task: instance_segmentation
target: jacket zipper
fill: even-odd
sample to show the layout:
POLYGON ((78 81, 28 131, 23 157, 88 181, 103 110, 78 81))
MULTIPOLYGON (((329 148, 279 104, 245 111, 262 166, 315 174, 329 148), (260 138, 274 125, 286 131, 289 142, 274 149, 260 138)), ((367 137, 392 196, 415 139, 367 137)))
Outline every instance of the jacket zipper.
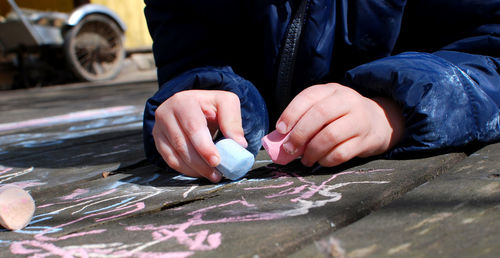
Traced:
POLYGON ((286 36, 282 49, 279 63, 276 87, 275 95, 277 102, 277 106, 280 111, 283 111, 291 99, 292 85, 294 69, 299 46, 300 38, 306 15, 307 6, 309 1, 307 0, 301 0, 299 7, 287 29, 286 36))

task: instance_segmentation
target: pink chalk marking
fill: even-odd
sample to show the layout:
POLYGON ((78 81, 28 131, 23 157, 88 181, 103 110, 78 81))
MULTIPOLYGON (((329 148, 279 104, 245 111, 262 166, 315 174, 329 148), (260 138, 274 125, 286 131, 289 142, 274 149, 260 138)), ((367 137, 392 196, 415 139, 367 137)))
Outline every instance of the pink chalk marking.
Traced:
POLYGON ((139 227, 140 226, 131 226, 126 228, 126 230, 131 231, 154 231, 151 233, 153 240, 157 243, 164 242, 170 239, 175 238, 178 243, 187 246, 189 250, 196 251, 204 251, 216 249, 221 243, 221 236, 220 231, 210 235, 208 230, 203 230, 198 232, 192 233, 187 233, 186 230, 193 225, 193 222, 189 221, 177 225, 159 226, 148 225, 139 227), (206 240, 207 244, 204 243, 206 240))
MULTIPOLYGON (((51 243, 47 243, 34 240, 28 240, 24 241, 21 241, 15 242, 11 244, 10 249, 12 253, 17 254, 26 255, 39 253, 41 251, 38 249, 28 249, 23 246, 25 245, 29 245, 33 247, 37 247, 48 251, 52 254, 61 256, 62 257, 71 257, 69 256, 73 254, 72 253, 63 249, 58 247, 51 243)), ((33 257, 44 257, 42 256, 34 255, 33 257)))
POLYGON ((96 222, 100 222, 128 215, 128 214, 144 209, 145 205, 143 202, 141 202, 134 204, 99 213, 96 213, 85 216, 79 218, 59 225, 45 229, 44 231, 34 236, 36 239, 42 241, 57 241, 59 239, 46 236, 44 235, 52 231, 58 228, 63 228, 66 226, 77 223, 78 222, 90 218, 118 211, 125 210, 131 208, 135 208, 133 209, 110 217, 102 218, 95 219, 96 222))
POLYGON ((28 240, 26 241, 22 241, 14 242, 10 247, 11 252, 14 254, 28 255, 33 254, 31 257, 39 258, 56 255, 62 257, 92 257, 97 254, 115 257, 128 257, 151 258, 159 258, 163 257, 176 258, 183 258, 188 257, 194 254, 193 252, 167 252, 163 253, 155 252, 136 252, 123 250, 117 251, 113 251, 110 249, 88 248, 79 248, 65 249, 57 246, 51 243, 42 242, 34 240, 28 240), (39 249, 28 248, 24 246, 34 247, 39 249), (47 251, 44 253, 40 252, 43 250, 47 251))
MULTIPOLYGON (((301 199, 306 199, 310 198, 315 194, 326 186, 326 184, 340 176, 344 175, 355 174, 362 174, 371 173, 382 172, 391 171, 394 169, 372 169, 374 170, 360 171, 347 171, 335 174, 331 176, 328 180, 324 181, 318 186, 316 186, 313 182, 311 186, 310 185, 311 190, 306 192, 300 196, 291 200, 292 202, 296 202, 301 199)), ((297 177, 300 181, 305 182, 311 184, 311 182, 307 182, 303 177, 297 177)))
MULTIPOLYGON (((315 183, 307 180, 303 177, 296 174, 292 174, 301 182, 305 184, 303 185, 283 190, 277 193, 265 196, 265 198, 271 199, 273 198, 302 193, 299 197, 289 200, 292 202, 297 202, 300 200, 309 199, 324 188, 327 184, 338 177, 343 175, 358 174, 372 173, 381 172, 393 171, 393 169, 373 169, 365 171, 347 171, 335 174, 325 181, 322 182, 319 186, 315 183), (305 188, 309 188, 309 190, 304 192, 305 188)), ((256 190, 267 189, 280 188, 288 186, 295 184, 291 181, 280 185, 273 185, 260 187, 248 188, 243 189, 245 190, 256 190)))
POLYGON ((120 214, 114 216, 98 219, 96 219, 96 222, 100 222, 109 220, 124 216, 141 210, 145 208, 145 204, 142 202, 140 202, 133 205, 122 207, 124 208, 118 208, 110 211, 112 211, 112 212, 116 211, 120 211, 120 210, 129 208, 130 207, 136 206, 136 208, 120 214))
POLYGON ((0 131, 6 131, 23 128, 28 128, 49 126, 73 122, 84 121, 96 119, 101 118, 106 118, 128 114, 138 111, 134 106, 128 106, 118 106, 106 108, 98 109, 94 109, 69 113, 67 114, 43 118, 34 119, 18 122, 6 123, 0 124, 0 131))
POLYGON ((272 220, 284 217, 283 215, 274 213, 260 213, 241 216, 236 216, 224 218, 213 220, 205 220, 202 218, 205 213, 210 210, 227 206, 238 204, 242 205, 246 207, 255 207, 255 204, 249 204, 243 197, 242 200, 237 200, 221 204, 211 206, 188 213, 188 215, 194 216, 190 220, 194 226, 195 225, 216 224, 221 223, 244 222, 255 221, 268 220, 272 220))
POLYGON ((248 207, 253 207, 256 205, 250 204, 245 200, 241 199, 211 206, 188 213, 192 217, 185 222, 180 224, 175 224, 158 226, 150 225, 132 226, 126 227, 126 230, 131 231, 152 231, 152 238, 158 242, 166 241, 172 238, 175 238, 179 244, 186 245, 190 250, 197 251, 211 250, 215 249, 221 245, 221 233, 218 232, 211 234, 206 229, 195 233, 188 233, 186 232, 190 227, 194 226, 211 224, 228 223, 253 221, 278 219, 285 216, 277 213, 262 213, 243 216, 237 216, 212 220, 204 220, 203 217, 205 213, 213 209, 226 207, 239 204, 248 207))
POLYGON ((302 185, 300 186, 284 190, 274 194, 271 194, 264 197, 270 199, 274 198, 291 195, 295 195, 300 193, 305 190, 308 186, 306 185, 302 185))
MULTIPOLYGON (((203 217, 213 209, 224 208, 235 205, 241 205, 245 207, 255 207, 255 205, 247 202, 243 197, 242 199, 219 204, 196 210, 186 215, 193 216, 183 223, 158 226, 151 225, 133 226, 126 227, 125 230, 132 231, 151 231, 153 242, 146 243, 141 247, 146 248, 151 245, 157 244, 170 239, 176 239, 178 243, 186 246, 191 251, 187 252, 168 252, 164 253, 148 252, 143 252, 136 248, 131 251, 121 249, 117 251, 112 247, 85 247, 68 250, 58 247, 51 243, 36 241, 28 241, 14 242, 11 246, 11 252, 18 254, 35 254, 31 257, 45 257, 51 255, 59 255, 64 257, 79 256, 89 256, 99 254, 113 256, 156 257, 187 257, 195 254, 194 251, 211 250, 218 248, 221 244, 222 236, 220 232, 210 234, 209 230, 201 230, 197 232, 186 232, 192 230, 192 226, 204 225, 222 223, 229 223, 249 221, 268 220, 273 220, 304 213, 259 213, 242 216, 237 216, 229 217, 213 220, 205 220, 203 217), (29 245, 40 249, 29 249, 29 245), (48 250, 44 254, 43 250, 48 250)), ((299 186, 281 191, 276 197, 280 196, 301 194, 301 196, 290 201, 296 202, 302 198, 311 198, 325 187, 338 176, 349 174, 359 174, 383 171, 391 171, 391 169, 377 169, 366 171, 349 171, 333 175, 325 181, 318 185, 314 182, 309 182, 306 178, 294 175, 303 184, 299 186)), ((57 238, 49 238, 42 235, 34 236, 38 240, 48 239, 54 241, 62 240, 73 237, 89 235, 91 232, 81 232, 57 238)), ((286 182, 281 184, 262 187, 253 187, 245 188, 245 190, 277 189, 291 186, 295 182, 286 182)), ((121 214, 105 218, 96 219, 96 221, 104 219, 110 219, 134 212, 140 208, 136 206, 136 209, 130 210, 121 214)), ((110 213, 121 209, 114 210, 86 216, 87 218, 110 213)), ((289 174, 281 173, 276 175, 280 177, 291 177, 289 174)), ((57 226, 64 227, 72 222, 57 226)), ((93 232, 97 234, 106 230, 93 232)), ((134 207, 133 204, 127 207, 134 207)), ((74 220, 74 223, 80 220, 74 220)))
MULTIPOLYGON (((172 237, 176 238, 178 243, 186 245, 192 250, 200 250, 199 243, 203 243, 209 239, 208 232, 200 231, 195 235, 186 233, 187 228, 194 226, 213 224, 245 222, 280 219, 290 215, 279 213, 258 213, 240 216, 225 217, 213 220, 207 220, 203 218, 208 212, 214 209, 223 208, 235 205, 241 205, 245 207, 255 207, 255 205, 248 203, 245 199, 241 199, 206 207, 186 214, 192 216, 187 222, 180 224, 156 226, 152 225, 136 226, 127 227, 126 230, 133 231, 153 231, 152 235, 154 239, 160 239, 164 241, 172 237), (192 236, 201 239, 193 242, 192 236)), ((278 193, 267 197, 276 197, 301 194, 299 197, 291 200, 292 202, 296 202, 301 199, 305 199, 310 198, 320 191, 330 182, 339 176, 348 174, 359 173, 367 173, 365 172, 350 171, 333 175, 325 181, 318 185, 305 179, 305 178, 295 175, 298 180, 304 184, 290 189, 286 189, 278 193)), ((293 185, 293 182, 287 182, 278 185, 262 187, 263 188, 281 188, 293 185)), ((220 239, 218 235, 212 235, 213 241, 218 244, 220 239)), ((255 187, 253 188, 246 188, 246 190, 260 190, 261 187, 255 187)), ((304 214, 302 213, 288 213, 291 214, 304 214)), ((374 170, 368 172, 376 172, 374 170)))
MULTIPOLYGON (((241 205, 244 207, 255 207, 255 205, 247 202, 244 198, 241 199, 210 206, 196 210, 186 215, 193 216, 183 223, 157 226, 153 225, 131 226, 124 228, 129 231, 151 231, 152 238, 158 243, 174 238, 176 239, 178 243, 186 246, 191 250, 195 251, 206 250, 212 250, 221 245, 221 233, 217 232, 210 235, 208 230, 203 230, 193 233, 187 233, 187 230, 194 226, 213 224, 245 222, 280 219, 284 217, 297 215, 304 214, 300 212, 292 213, 271 212, 250 214, 249 215, 226 217, 213 220, 208 220, 204 219, 205 215, 212 210, 237 205, 241 205)), ((303 184, 297 187, 286 189, 271 197, 275 197, 301 194, 301 196, 290 201, 296 202, 302 198, 306 199, 312 197, 324 188, 333 180, 339 176, 348 174, 367 173, 365 172, 350 171, 333 175, 317 186, 315 182, 311 182, 298 175, 293 175, 303 184)), ((281 184, 261 187, 250 187, 244 189, 246 190, 277 189, 291 186, 295 182, 286 182, 281 184)), ((367 172, 388 171, 386 170, 372 170, 367 172)), ((280 174, 280 177, 285 176, 292 177, 288 174, 280 174)))
POLYGON ((244 190, 259 190, 270 189, 281 188, 289 186, 295 183, 290 181, 288 182, 286 182, 280 185, 273 185, 258 187, 252 187, 244 188, 244 190))
POLYGON ((1 169, 0 174, 3 174, 12 170, 14 168, 7 168, 2 170, 1 169))
POLYGON ((71 201, 60 202, 54 203, 50 203, 38 206, 38 208, 44 208, 49 207, 54 205, 58 205, 70 203, 77 202, 85 201, 90 199, 94 199, 100 197, 110 194, 116 191, 116 189, 112 189, 105 192, 95 195, 83 198, 78 199, 71 201))
MULTIPOLYGON (((309 186, 310 190, 308 191, 307 191, 300 196, 291 200, 293 202, 297 202, 298 200, 311 198, 314 195, 319 191, 326 186, 326 184, 333 180, 339 176, 345 174, 352 174, 352 172, 345 172, 341 173, 335 174, 325 181, 324 181, 318 186, 317 187, 314 183, 309 186)), ((299 180, 303 180, 303 178, 302 177, 298 177, 299 180)))
POLYGON ((65 200, 69 200, 74 199, 74 198, 83 194, 85 194, 89 192, 89 190, 85 189, 77 189, 72 192, 74 193, 61 197, 60 198, 60 199, 65 200))
POLYGON ((241 199, 243 200, 238 200, 232 201, 225 203, 215 205, 204 208, 188 213, 188 215, 194 215, 199 213, 203 213, 208 210, 211 210, 217 208, 234 205, 235 204, 240 204, 247 207, 253 207, 256 205, 250 204, 243 198, 241 199))
POLYGON ((45 185, 46 183, 30 181, 23 181, 25 182, 20 182, 12 183, 12 185, 14 185, 24 189, 32 187, 41 185, 45 185))
POLYGON ((57 238, 57 241, 64 240, 72 238, 85 236, 92 235, 100 234, 106 231, 105 229, 101 229, 97 230, 94 230, 85 232, 81 232, 77 233, 69 234, 68 235, 57 238))
POLYGON ((136 253, 128 252, 123 256, 118 253, 112 255, 116 255, 118 257, 123 257, 132 256, 140 258, 185 258, 193 255, 195 253, 193 252, 168 252, 164 253, 152 252, 138 252, 136 253))

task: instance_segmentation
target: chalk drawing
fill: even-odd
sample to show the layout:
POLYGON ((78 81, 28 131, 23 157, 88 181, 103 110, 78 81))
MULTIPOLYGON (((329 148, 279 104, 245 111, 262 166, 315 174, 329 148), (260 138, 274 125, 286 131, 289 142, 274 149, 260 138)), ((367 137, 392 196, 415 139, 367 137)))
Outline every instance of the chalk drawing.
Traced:
POLYGON ((6 174, 5 172, 10 172, 14 168, 10 168, 6 169, 4 173, 1 173, 0 178, 0 183, 4 183, 5 182, 13 179, 26 174, 31 173, 34 169, 34 167, 30 167, 30 168, 20 171, 6 174))
MULTIPOLYGON (((143 211, 151 198, 169 190, 161 187, 148 187, 134 188, 134 184, 154 181, 157 177, 141 178, 130 178, 127 182, 111 183, 106 187, 95 189, 77 189, 67 195, 59 197, 57 201, 40 205, 40 211, 29 226, 20 233, 33 235, 33 240, 13 241, 9 246, 11 253, 35 257, 57 256, 68 257, 100 257, 104 256, 121 257, 188 257, 200 252, 214 250, 223 244, 223 232, 213 231, 205 227, 209 225, 274 220, 307 214, 313 208, 320 207, 341 200, 342 194, 338 189, 356 184, 386 184, 390 181, 380 180, 357 180, 346 182, 335 182, 337 178, 349 175, 360 175, 382 171, 393 171, 387 169, 364 171, 348 171, 332 175, 317 183, 299 175, 276 171, 273 178, 269 179, 272 184, 264 186, 249 186, 241 188, 251 199, 236 195, 234 200, 202 207, 194 210, 184 209, 172 209, 179 222, 172 224, 150 224, 136 225, 116 224, 115 230, 127 231, 142 236, 127 243, 113 241, 106 243, 91 243, 92 236, 104 234, 109 230, 97 227, 92 230, 74 233, 72 229, 76 224, 91 220, 94 224, 125 217, 143 211), (281 205, 273 210, 260 206, 263 200, 275 200, 281 205), (65 214, 68 220, 52 226, 48 226, 56 214, 65 214), (149 251, 154 246, 166 246, 176 246, 175 251, 171 249, 160 252, 149 251), (83 245, 64 245, 63 240, 77 239, 83 245), (69 231, 66 235, 62 233, 67 227, 69 231), (266 195, 259 195, 265 189, 266 195), (59 236, 52 236, 55 232, 59 236)), ((180 194, 185 198, 199 186, 193 185, 180 194)), ((244 180, 233 184, 252 183, 244 180)), ((187 180, 178 177, 177 180, 187 180)))
POLYGON ((7 123, 0 124, 0 132, 21 129, 40 127, 59 125, 62 124, 79 122, 93 120, 97 119, 124 115, 133 113, 137 112, 137 108, 134 106, 116 106, 114 107, 96 109, 67 113, 67 114, 48 117, 44 118, 40 118, 17 122, 7 123))
POLYGON ((78 196, 85 194, 89 192, 89 190, 85 189, 77 189, 73 191, 73 193, 66 196, 59 197, 61 198, 59 199, 65 200, 69 200, 73 199, 78 196))
POLYGON ((18 169, 10 168, 6 168, 2 166, 0 166, 0 185, 5 184, 10 184, 18 186, 22 188, 26 188, 47 184, 44 182, 40 182, 39 180, 35 179, 26 180, 22 181, 15 181, 17 178, 22 176, 33 172, 34 171, 34 167, 32 167, 18 171, 15 171, 18 169))
POLYGON ((80 131, 93 129, 112 126, 127 124, 133 123, 136 124, 140 124, 142 127, 142 119, 143 115, 142 113, 139 113, 135 114, 125 114, 125 116, 99 119, 92 121, 89 123, 81 125, 76 125, 72 126, 67 130, 70 131, 80 131))
MULTIPOLYGON (((116 128, 110 127, 111 128, 106 127, 102 128, 96 128, 84 131, 70 132, 47 132, 42 134, 38 133, 30 134, 17 134, 15 140, 5 139, 0 136, 0 143, 4 146, 11 148, 32 148, 50 146, 60 144, 67 140, 89 136, 98 134, 102 134, 107 133, 116 132, 116 128)), ((142 127, 142 124, 128 124, 120 126, 120 129, 123 130, 133 129, 135 130, 142 127)), ((2 153, 7 153, 10 151, 7 149, 2 153)))
POLYGON ((197 188, 197 186, 193 186, 191 187, 187 190, 187 191, 183 193, 183 197, 186 198, 187 198, 188 194, 196 188, 197 188))
POLYGON ((180 175, 173 177, 174 180, 183 181, 194 181, 198 180, 198 178, 190 177, 182 175, 180 175))

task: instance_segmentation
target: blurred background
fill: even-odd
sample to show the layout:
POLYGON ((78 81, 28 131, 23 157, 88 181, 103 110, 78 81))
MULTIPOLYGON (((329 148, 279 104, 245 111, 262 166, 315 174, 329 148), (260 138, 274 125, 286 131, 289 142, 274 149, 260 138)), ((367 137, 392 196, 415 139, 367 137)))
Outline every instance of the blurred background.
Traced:
POLYGON ((36 87, 82 81, 102 81, 114 79, 126 70, 128 65, 132 62, 141 69, 154 69, 154 63, 151 53, 151 46, 152 42, 147 27, 143 11, 144 7, 144 0, 0 0, 0 90, 36 87))

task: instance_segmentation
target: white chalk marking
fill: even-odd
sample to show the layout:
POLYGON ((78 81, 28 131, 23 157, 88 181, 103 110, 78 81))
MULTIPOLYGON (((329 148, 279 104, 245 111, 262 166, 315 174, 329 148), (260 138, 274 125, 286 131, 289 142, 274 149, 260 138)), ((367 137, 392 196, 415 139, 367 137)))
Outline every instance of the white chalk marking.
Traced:
POLYGON ((183 193, 183 197, 186 198, 190 192, 194 190, 194 189, 198 187, 196 186, 192 186, 190 189, 183 193))
POLYGON ((78 122, 91 120, 103 118, 107 118, 117 116, 138 112, 135 106, 129 106, 118 106, 106 108, 98 109, 92 109, 83 111, 73 112, 62 115, 34 119, 17 122, 6 123, 0 124, 0 131, 7 131, 16 129, 27 128, 50 126, 68 123, 78 122))
POLYGON ((34 167, 29 167, 31 168, 25 169, 25 170, 13 173, 0 176, 0 183, 3 183, 17 177, 22 176, 22 175, 27 174, 33 171, 34 169, 34 167))

